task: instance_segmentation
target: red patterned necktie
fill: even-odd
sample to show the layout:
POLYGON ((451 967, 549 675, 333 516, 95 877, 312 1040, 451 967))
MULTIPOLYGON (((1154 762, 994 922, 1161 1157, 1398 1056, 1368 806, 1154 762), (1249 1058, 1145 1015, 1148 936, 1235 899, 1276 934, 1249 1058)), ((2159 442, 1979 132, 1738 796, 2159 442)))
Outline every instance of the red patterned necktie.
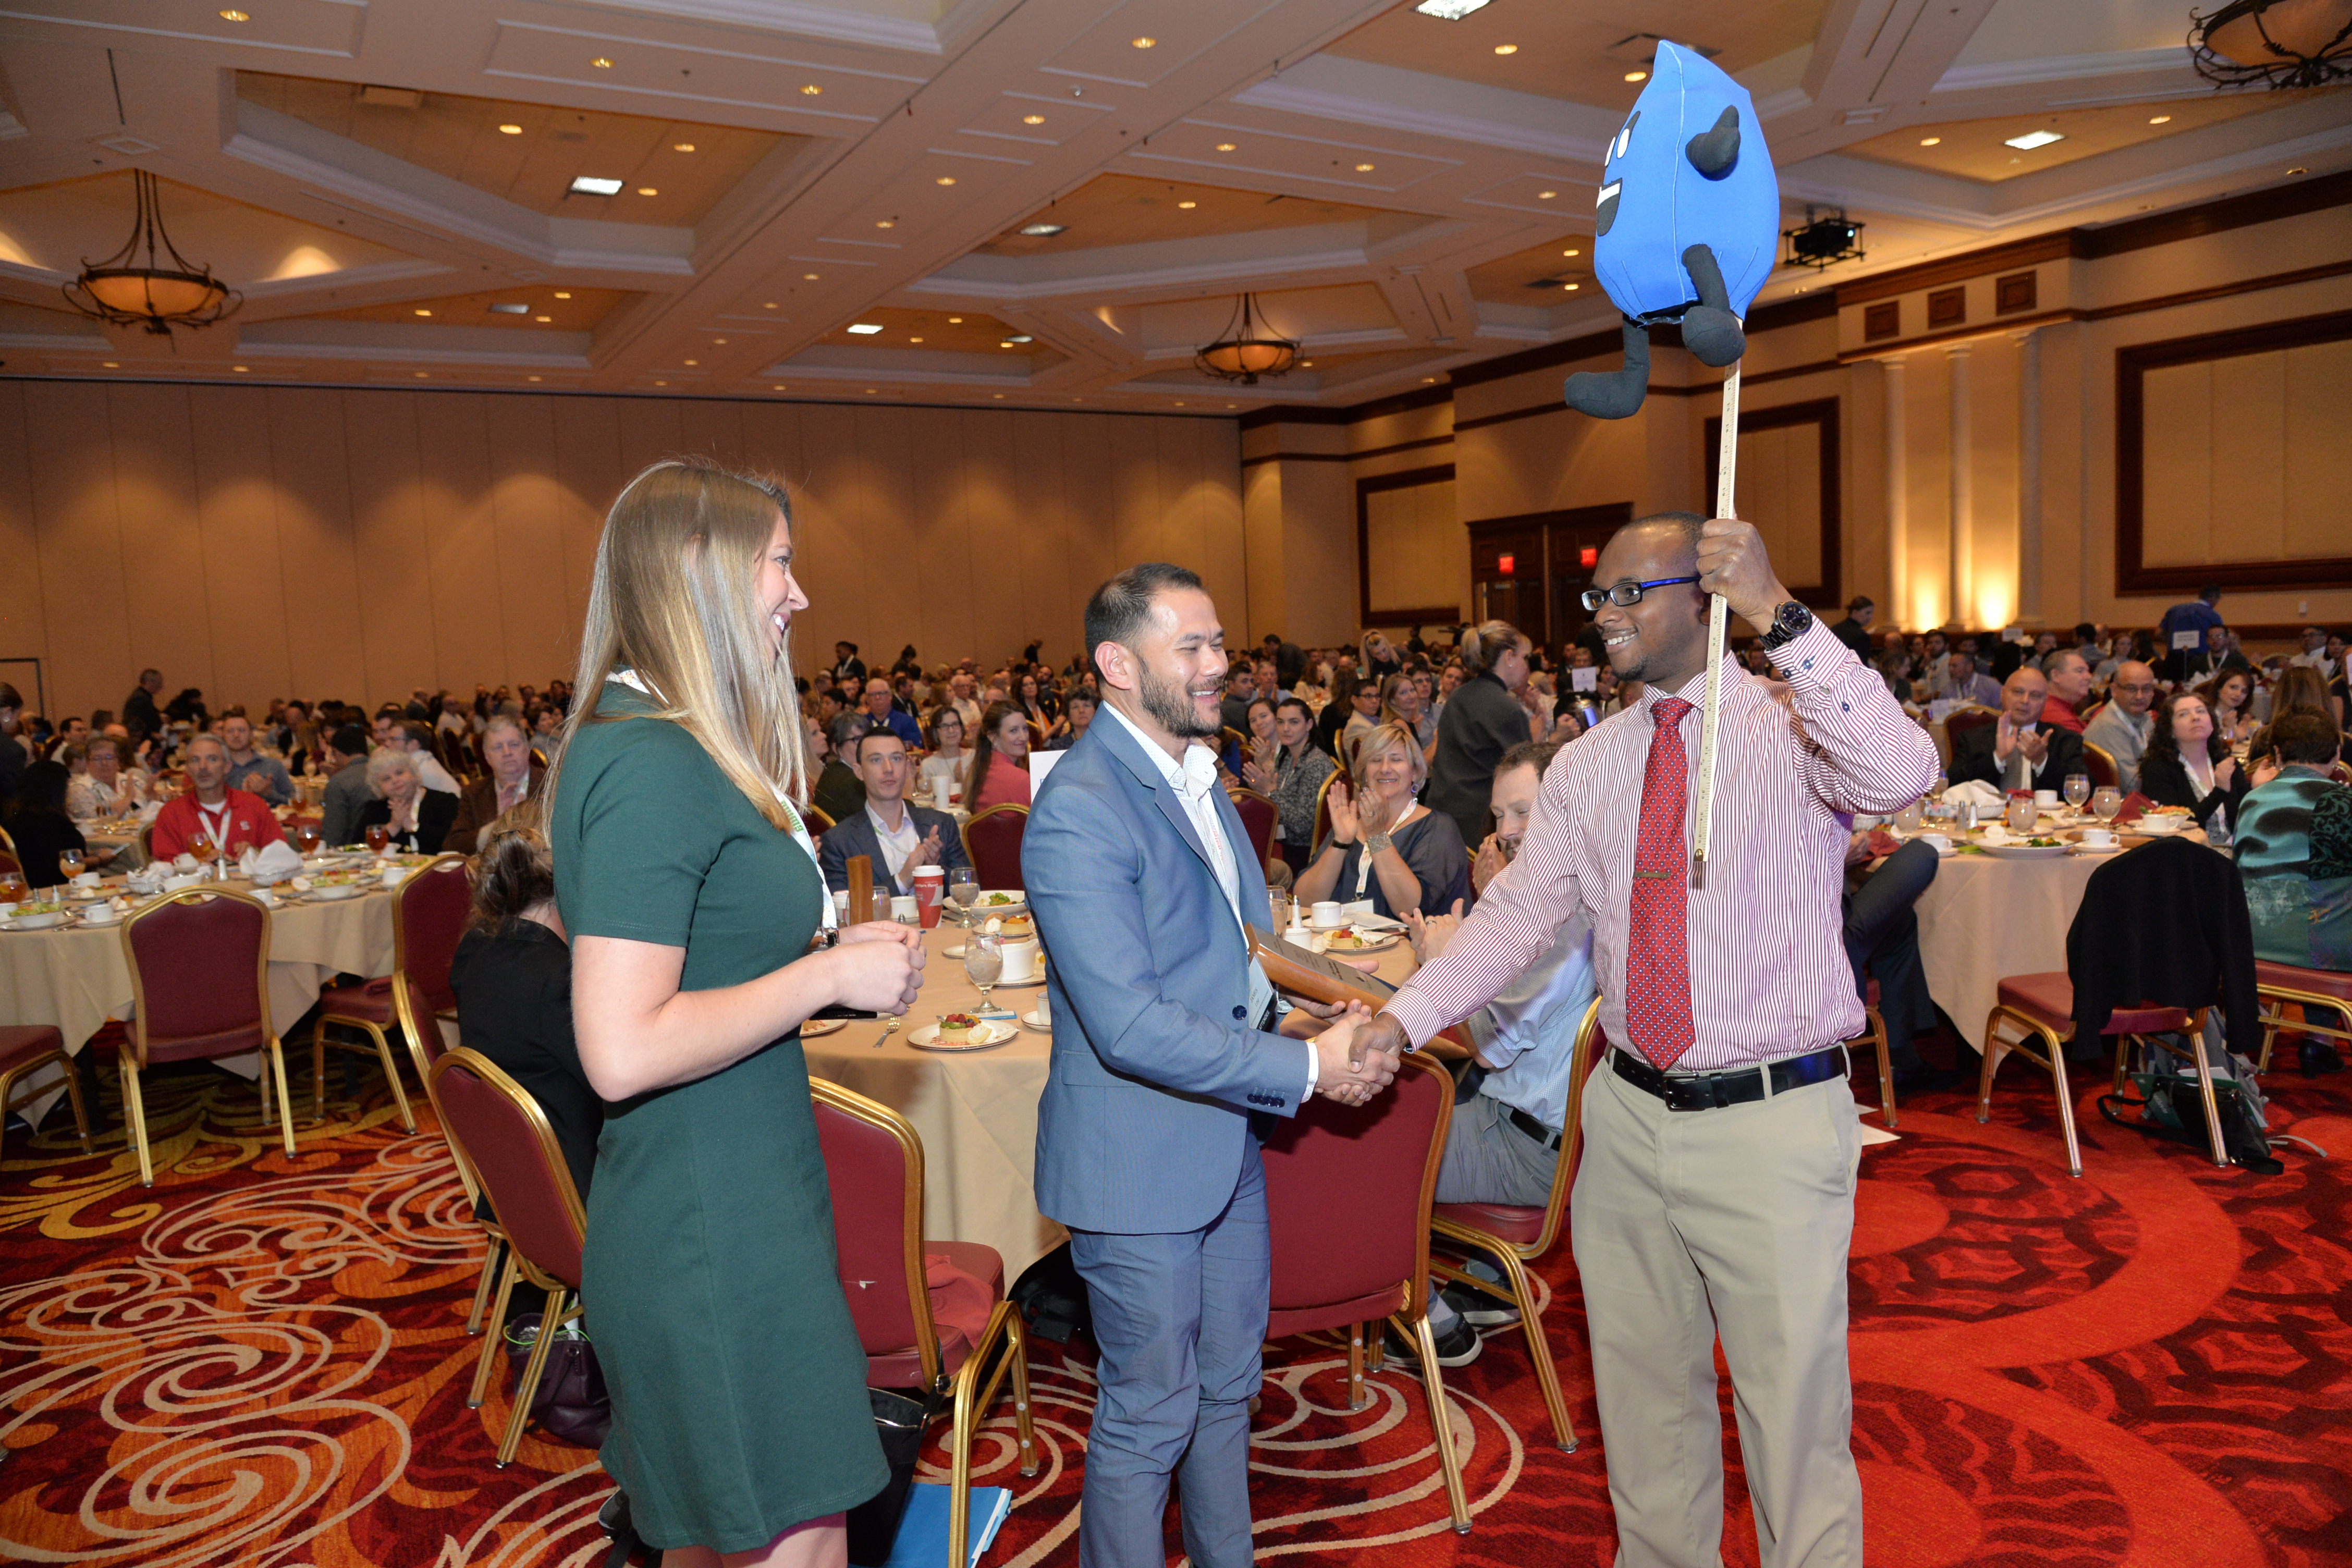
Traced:
POLYGON ((1625 1007, 1626 1026, 1633 1046, 1659 1069, 1668 1068, 1689 1049, 1695 1040, 1686 931, 1686 907, 1689 869, 1685 846, 1684 816, 1687 764, 1678 724, 1695 705, 1680 699, 1662 698, 1652 708, 1654 730, 1645 768, 1631 899, 1625 1007))

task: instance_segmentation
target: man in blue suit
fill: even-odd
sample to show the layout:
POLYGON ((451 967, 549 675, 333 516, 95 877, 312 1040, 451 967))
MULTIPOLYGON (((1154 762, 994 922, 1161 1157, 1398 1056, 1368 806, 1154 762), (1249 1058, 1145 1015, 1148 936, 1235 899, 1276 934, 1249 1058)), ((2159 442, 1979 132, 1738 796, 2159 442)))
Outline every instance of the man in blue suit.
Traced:
POLYGON ((1259 1387, 1270 1279, 1266 1201, 1254 1118, 1289 1115, 1314 1091, 1359 1105, 1393 1078, 1395 1059, 1354 1047, 1361 1008, 1282 1012, 1244 931, 1269 923, 1267 888, 1237 814, 1217 783, 1214 753, 1201 742, 1218 734, 1226 657, 1213 604, 1192 571, 1157 563, 1131 568, 1099 587, 1085 611, 1087 653, 1103 686, 1103 710, 1039 790, 1025 828, 1022 871, 1049 960, 1054 1053, 1040 1114, 1034 1183, 1041 1209, 1070 1228, 1075 1264, 1088 1286, 1100 1363, 1085 1470, 1079 1553, 1083 1568, 1163 1568, 1162 1521, 1171 1474, 1179 1489, 1185 1551, 1200 1568, 1246 1568, 1253 1556, 1247 1490, 1248 1402, 1259 1387))
MULTIPOLYGON (((913 891, 913 872, 921 866, 940 866, 949 873, 970 867, 956 822, 946 814, 909 805, 904 798, 913 772, 905 743, 891 731, 876 728, 857 736, 846 750, 865 788, 865 806, 824 831, 819 847, 819 867, 831 891, 847 889, 846 861, 862 854, 872 861, 877 889, 886 886, 900 896, 913 891)), ((855 911, 853 920, 868 919, 865 911, 855 911)))

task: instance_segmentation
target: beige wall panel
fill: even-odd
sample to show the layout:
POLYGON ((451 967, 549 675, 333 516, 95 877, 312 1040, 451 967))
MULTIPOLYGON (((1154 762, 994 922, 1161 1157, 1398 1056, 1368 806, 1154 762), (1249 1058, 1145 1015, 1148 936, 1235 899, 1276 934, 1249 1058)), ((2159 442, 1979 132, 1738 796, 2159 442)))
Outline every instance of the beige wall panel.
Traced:
POLYGON ((1238 647, 1244 640, 1251 616, 1250 584, 1239 489, 1236 483, 1238 444, 1235 426, 1221 421, 1200 420, 1192 422, 1194 468, 1189 480, 1198 506, 1206 552, 1213 566, 1207 573, 1227 627, 1229 647, 1238 647))
MULTIPOLYGON (((39 521, 41 577, 51 638, 46 651, 60 712, 87 712, 97 706, 118 710, 139 673, 131 626, 135 605, 129 595, 115 489, 105 387, 45 383, 27 391, 25 428, 34 507, 39 521)), ((152 605, 135 613, 155 614, 152 605)))
MULTIPOLYGON (((569 625, 583 626, 596 552, 606 513, 627 476, 621 470, 619 456, 620 405, 610 399, 540 399, 552 418, 555 440, 555 475, 563 508, 561 530, 561 572, 557 582, 569 625)), ((577 660, 577 638, 563 656, 567 672, 577 660)))
POLYGON ((801 492, 807 538, 796 545, 796 559, 807 562, 804 585, 812 605, 804 618, 810 637, 794 640, 803 673, 831 668, 833 642, 843 638, 862 643, 860 605, 871 592, 881 592, 881 581, 870 583, 863 542, 864 496, 855 439, 856 408, 827 405, 809 406, 803 411, 801 492))
POLYGON ((2193 564, 2213 560, 2210 476, 2212 469, 2212 361, 2151 370, 2144 379, 2144 559, 2150 564, 2193 564))
POLYGON ((745 444, 741 416, 743 405, 730 401, 684 401, 667 405, 675 412, 677 435, 672 456, 701 455, 730 467, 749 467, 750 459, 745 444))
POLYGON ((2284 554, 2286 363, 2284 353, 2235 356, 2211 363, 2211 447, 2205 480, 2209 494, 2210 560, 2278 560, 2284 554))
MULTIPOLYGON (((485 408, 490 394, 416 395, 418 441, 427 549, 425 563, 432 594, 436 668, 406 679, 372 667, 371 678, 399 695, 414 685, 509 684, 520 678, 508 668, 499 616, 482 615, 483 604, 502 602, 509 588, 499 575, 485 408)), ((529 592, 530 584, 512 584, 511 592, 529 592)))
MULTIPOLYGON (((161 668, 166 683, 161 702, 191 686, 204 689, 210 708, 221 707, 220 682, 211 629, 217 614, 238 604, 237 586, 261 565, 274 564, 274 551, 243 558, 210 556, 198 529, 188 525, 196 513, 194 454, 184 390, 151 384, 119 384, 108 388, 108 428, 112 434, 116 503, 123 537, 124 581, 135 610, 131 624, 134 661, 161 668)), ((273 590, 253 606, 267 613, 278 605, 273 590)))
POLYGON ((1804 425, 1740 432, 1737 500, 1741 514, 1756 525, 1777 572, 1784 583, 1811 584, 1821 581, 1821 445, 1819 426, 1804 425))
POLYGON ((1250 598, 1249 640, 1255 645, 1268 632, 1280 630, 1284 606, 1286 602, 1286 539, 1282 511, 1281 479, 1283 464, 1270 462, 1255 464, 1241 470, 1242 511, 1250 598))
POLYGON ((1075 584, 1065 520, 1067 507, 1055 441, 1056 421, 1009 411, 971 410, 958 416, 962 452, 960 489, 969 522, 943 532, 942 563, 955 563, 955 622, 971 627, 954 647, 975 647, 987 642, 986 622, 966 592, 983 540, 1011 536, 1019 559, 1023 589, 1022 635, 1011 650, 1016 652, 1033 637, 1043 640, 1042 655, 1057 666, 1067 661, 1080 643, 1076 608, 1092 584, 1075 584))
MULTIPOLYGON (((289 596, 339 612, 341 640, 357 642, 367 657, 365 673, 330 682, 315 673, 317 650, 338 635, 331 629, 309 635, 295 649, 296 689, 306 697, 340 696, 350 702, 372 704, 419 684, 448 686, 469 697, 478 683, 496 687, 499 678, 485 667, 440 679, 429 509, 440 504, 441 489, 427 481, 419 422, 420 411, 444 395, 355 389, 341 395, 342 436, 352 500, 350 556, 332 571, 323 566, 309 586, 289 563, 289 596)), ((481 616, 482 600, 471 597, 452 603, 481 616)))
POLYGON ((1286 639, 1305 646, 1328 646, 1354 640, 1359 608, 1353 484, 1344 465, 1291 462, 1283 464, 1286 598, 1279 622, 1258 629, 1280 631, 1286 639))
MULTIPOLYGON (((569 595, 558 590, 562 566, 566 506, 557 471, 553 408, 544 398, 498 396, 487 399, 484 408, 491 479, 490 505, 499 582, 511 586, 500 597, 506 668, 510 681, 541 686, 569 669, 576 655, 579 626, 570 609, 569 595)), ((436 585, 436 596, 463 584, 436 585)))
POLYGON ((1121 553, 1115 533, 1114 472, 1106 429, 1109 416, 1083 414, 1057 418, 1061 450, 1061 525, 1069 551, 1072 592, 1080 607, 1097 585, 1138 558, 1121 553))
POLYGON ((930 412, 883 406, 856 409, 862 482, 866 508, 859 542, 867 561, 869 591, 858 603, 862 633, 854 633, 869 670, 884 669, 896 658, 898 647, 919 632, 923 566, 914 519, 918 503, 917 468, 928 468, 943 459, 935 441, 917 440, 914 421, 931 417, 930 412))
POLYGON ((1371 604, 1376 618, 1381 610, 1429 606, 1444 603, 1468 604, 1470 575, 1469 531, 1455 519, 1455 482, 1442 480, 1422 485, 1372 492, 1365 499, 1371 604))
POLYGON ((5 563, 7 591, 0 594, 0 679, 17 686, 23 701, 54 719, 87 709, 60 710, 62 672, 43 653, 49 644, 39 536, 33 502, 23 384, 0 383, 0 563, 5 563), (35 666, 27 661, 43 658, 37 682, 35 666))
POLYGON ((1141 561, 1168 558, 1164 510, 1161 502, 1154 442, 1148 422, 1101 415, 1098 425, 1108 444, 1112 479, 1108 494, 1117 570, 1141 561))
MULTIPOLYGON (((386 579, 371 579, 359 574, 354 549, 352 474, 344 412, 348 394, 331 389, 280 388, 249 391, 247 398, 266 398, 270 436, 268 484, 275 489, 276 535, 287 584, 282 625, 289 649, 289 682, 307 658, 331 689, 351 693, 351 701, 382 688, 388 676, 367 657, 373 650, 352 637, 352 607, 383 584, 403 601, 424 602, 421 563, 414 558, 390 564, 386 579), (295 584, 310 577, 339 585, 334 593, 305 594, 295 584), (357 599, 344 596, 345 584, 353 584, 357 599)), ((430 679, 428 670, 403 668, 401 690, 430 679)))
POLYGON ((2290 558, 2339 556, 2352 552, 2352 339, 2292 350, 2285 356, 2283 554, 2290 558))
MULTIPOLYGON (((180 393, 193 431, 196 499, 185 531, 200 539, 215 584, 206 610, 230 638, 246 646, 234 679, 226 668, 214 706, 240 702, 257 711, 271 697, 324 690, 363 696, 364 650, 352 615, 355 589, 348 531, 348 490, 333 479, 320 480, 316 454, 294 455, 304 445, 325 447, 330 463, 341 455, 340 433, 332 427, 335 393, 289 401, 279 396, 291 389, 195 386, 180 393), (323 402, 329 427, 311 424, 323 402), (281 463, 294 482, 280 479, 281 463)), ((166 669, 167 690, 180 686, 166 669)))
POLYGON ((633 397, 614 400, 619 408, 621 475, 623 483, 655 461, 681 455, 687 449, 681 418, 681 403, 668 399, 633 397))

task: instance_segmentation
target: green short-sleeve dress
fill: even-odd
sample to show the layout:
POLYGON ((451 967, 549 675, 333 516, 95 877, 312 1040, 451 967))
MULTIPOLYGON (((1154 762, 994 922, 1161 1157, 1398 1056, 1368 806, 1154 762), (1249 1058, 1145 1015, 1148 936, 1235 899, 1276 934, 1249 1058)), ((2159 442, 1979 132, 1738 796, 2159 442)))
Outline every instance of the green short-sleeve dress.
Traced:
MULTIPOLYGON (((866 1360, 838 1284, 830 1198, 797 1033, 704 1079, 607 1106, 588 1212, 583 1297, 615 1416, 601 1461, 631 1498, 636 1529, 651 1545, 751 1551, 796 1523, 850 1509, 881 1490, 887 1479, 865 1388, 866 1360)), ((751 982, 801 956, 820 920, 824 889, 815 865, 790 837, 769 825, 683 729, 656 719, 584 724, 568 744, 550 825, 560 910, 570 932, 684 947, 683 990, 714 989, 751 982)), ((635 691, 608 684, 599 715, 647 711, 635 691)))

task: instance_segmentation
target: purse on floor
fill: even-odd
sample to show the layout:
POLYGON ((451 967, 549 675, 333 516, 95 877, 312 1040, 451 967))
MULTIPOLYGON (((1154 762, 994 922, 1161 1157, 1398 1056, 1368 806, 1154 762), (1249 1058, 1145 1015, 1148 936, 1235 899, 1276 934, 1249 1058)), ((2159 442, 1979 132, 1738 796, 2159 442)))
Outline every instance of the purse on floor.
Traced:
MULTIPOLYGON (((545 1434, 565 1443, 593 1449, 602 1447, 612 1424, 611 1400, 592 1343, 575 1322, 558 1330, 531 1402, 529 1416, 545 1434)), ((508 1328, 508 1347, 517 1392, 541 1321, 539 1313, 519 1315, 508 1328)))

